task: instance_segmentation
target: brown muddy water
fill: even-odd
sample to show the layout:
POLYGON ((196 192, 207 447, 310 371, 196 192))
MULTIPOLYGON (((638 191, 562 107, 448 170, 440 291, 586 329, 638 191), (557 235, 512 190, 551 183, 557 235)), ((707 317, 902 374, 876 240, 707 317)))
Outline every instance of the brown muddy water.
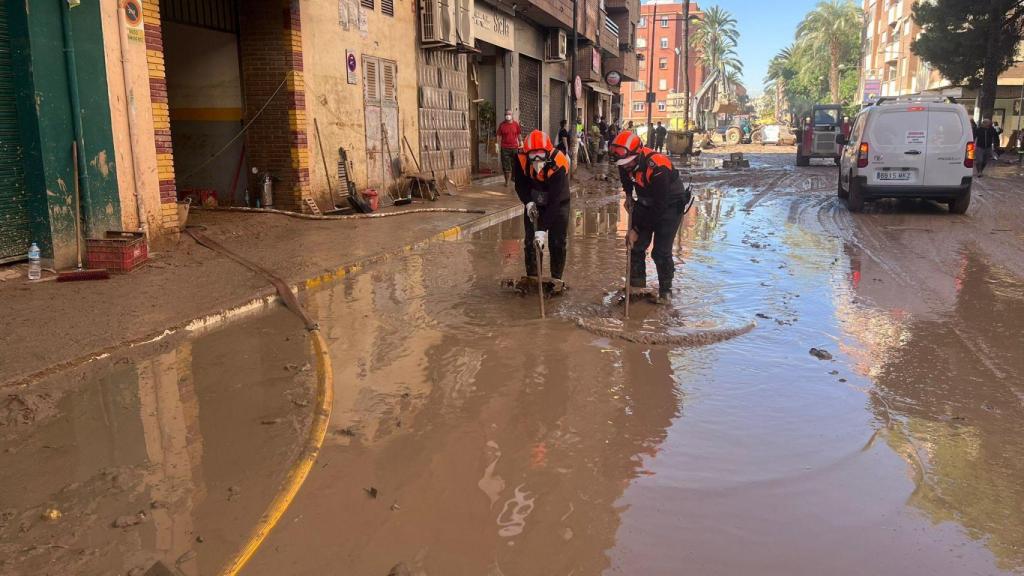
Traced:
MULTIPOLYGON (((702 178, 696 210, 687 216, 677 244, 677 291, 670 306, 637 303, 626 329, 654 333, 730 330, 756 320, 754 331, 707 345, 649 346, 577 328, 578 318, 617 323, 622 311, 610 294, 623 278, 622 216, 618 204, 576 205, 571 233, 566 295, 548 302, 548 320, 539 320, 536 299, 503 292, 500 280, 522 274, 521 222, 510 221, 459 240, 436 243, 354 275, 305 299, 330 344, 335 374, 335 404, 327 443, 295 502, 243 573, 257 575, 456 575, 1023 574, 1024 553, 1024 286, 1019 269, 999 266, 991 240, 979 241, 931 205, 911 207, 909 216, 886 204, 854 220, 834 199, 833 170, 816 167, 798 174, 783 169, 746 182, 702 178), (828 351, 831 361, 809 355, 811 347, 828 351)), ((295 319, 279 310, 89 375, 36 423, 0 427, 8 452, 0 452, 1 540, 8 555, 0 574, 120 573, 160 558, 188 576, 215 573, 272 495, 308 418, 308 344, 295 319), (155 500, 167 501, 166 519, 115 530, 109 523, 155 500), (38 519, 49 505, 65 510, 57 522, 38 519), (48 566, 89 567, 47 573, 48 566)))

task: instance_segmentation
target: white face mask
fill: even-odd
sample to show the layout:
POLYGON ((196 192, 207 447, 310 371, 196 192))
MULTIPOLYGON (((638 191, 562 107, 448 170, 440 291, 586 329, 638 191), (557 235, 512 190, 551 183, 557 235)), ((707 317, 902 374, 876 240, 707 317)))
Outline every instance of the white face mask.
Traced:
POLYGON ((504 116, 506 121, 511 121, 512 119, 512 115, 508 114, 504 116))
POLYGON ((542 171, 545 163, 545 161, 541 158, 533 160, 532 165, 533 171, 538 173, 542 171))

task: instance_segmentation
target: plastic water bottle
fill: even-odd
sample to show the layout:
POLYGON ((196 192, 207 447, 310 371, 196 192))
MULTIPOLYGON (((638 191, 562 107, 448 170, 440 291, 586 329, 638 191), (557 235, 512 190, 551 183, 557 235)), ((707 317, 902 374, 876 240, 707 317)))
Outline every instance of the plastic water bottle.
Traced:
POLYGON ((36 243, 33 242, 30 247, 28 254, 29 263, 28 276, 28 280, 39 280, 41 277, 41 257, 40 250, 36 243))

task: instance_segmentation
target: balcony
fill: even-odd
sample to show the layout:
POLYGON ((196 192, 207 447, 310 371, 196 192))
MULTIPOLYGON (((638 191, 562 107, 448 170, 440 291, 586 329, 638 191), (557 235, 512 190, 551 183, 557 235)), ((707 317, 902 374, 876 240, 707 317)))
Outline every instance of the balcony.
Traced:
POLYGON ((638 17, 640 8, 639 0, 605 0, 605 10, 609 13, 630 12, 638 17))
POLYGON ((619 28, 613 20, 606 16, 603 16, 604 26, 600 34, 600 45, 601 49, 607 52, 607 56, 611 57, 619 55, 619 47, 620 41, 619 28))
POLYGON ((529 7, 525 12, 528 17, 545 27, 561 27, 571 31, 572 25, 572 15, 573 9, 571 0, 527 0, 529 7))
POLYGON ((624 50, 619 57, 608 58, 605 63, 605 71, 615 70, 620 72, 623 82, 634 82, 641 80, 639 70, 637 54, 631 50, 624 50))

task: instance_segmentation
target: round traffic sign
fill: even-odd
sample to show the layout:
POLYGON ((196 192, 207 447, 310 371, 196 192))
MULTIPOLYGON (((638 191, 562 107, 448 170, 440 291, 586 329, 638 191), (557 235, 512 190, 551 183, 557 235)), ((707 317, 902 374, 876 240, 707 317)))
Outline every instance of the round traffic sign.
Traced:
POLYGON ((355 72, 357 64, 356 58, 354 54, 349 54, 347 58, 347 67, 350 72, 355 72))
POLYGON ((125 0, 124 8, 126 19, 129 25, 134 26, 139 25, 142 19, 143 13, 141 5, 138 0, 125 0))
POLYGON ((617 71, 612 70, 607 72, 605 76, 605 80, 608 85, 614 87, 621 85, 621 74, 617 71))

